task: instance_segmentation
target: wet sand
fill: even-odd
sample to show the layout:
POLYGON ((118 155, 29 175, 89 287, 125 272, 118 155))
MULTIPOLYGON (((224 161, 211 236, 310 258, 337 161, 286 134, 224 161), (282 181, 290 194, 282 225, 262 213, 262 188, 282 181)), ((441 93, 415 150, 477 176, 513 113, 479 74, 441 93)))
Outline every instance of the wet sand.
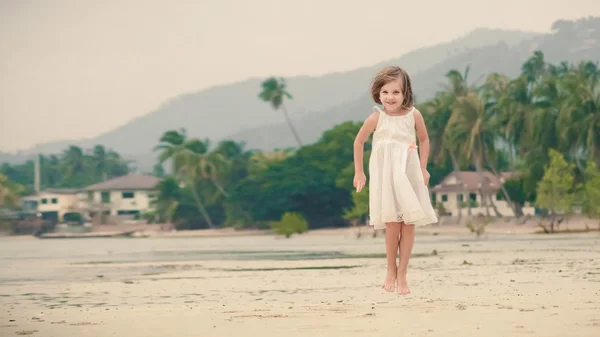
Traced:
POLYGON ((422 233, 417 236, 409 271, 410 296, 401 296, 380 289, 385 273, 383 237, 356 239, 350 232, 338 232, 312 234, 283 239, 270 236, 204 237, 158 237, 138 239, 81 239, 49 240, 0 238, 0 336, 28 335, 49 337, 94 336, 162 337, 167 336, 325 336, 380 336, 385 333, 407 336, 503 336, 599 336, 600 330, 600 239, 599 233, 542 235, 494 233, 478 239, 468 233, 432 235, 422 233))

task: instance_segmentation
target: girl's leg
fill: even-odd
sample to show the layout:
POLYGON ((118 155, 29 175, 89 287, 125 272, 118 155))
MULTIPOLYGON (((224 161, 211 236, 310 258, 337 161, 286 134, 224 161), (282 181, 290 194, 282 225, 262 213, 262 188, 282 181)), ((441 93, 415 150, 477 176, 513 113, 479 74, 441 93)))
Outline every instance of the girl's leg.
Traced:
POLYGON ((386 247, 387 269, 387 274, 382 287, 384 289, 387 291, 393 291, 395 287, 395 283, 397 275, 397 270, 396 259, 398 248, 398 236, 400 232, 400 223, 394 222, 386 223, 386 236, 385 241, 386 247))
POLYGON ((401 223, 401 237, 399 241, 399 265, 397 270, 398 292, 399 294, 404 295, 409 294, 410 292, 407 282, 407 269, 413 246, 414 242, 415 234, 414 229, 415 231, 414 225, 412 225, 401 223))

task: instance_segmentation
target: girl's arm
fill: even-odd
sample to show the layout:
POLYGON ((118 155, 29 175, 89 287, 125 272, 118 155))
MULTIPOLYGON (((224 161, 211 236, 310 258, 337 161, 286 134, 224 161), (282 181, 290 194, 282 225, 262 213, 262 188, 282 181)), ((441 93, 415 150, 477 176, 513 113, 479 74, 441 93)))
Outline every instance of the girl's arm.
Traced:
POLYGON ((363 124, 358 133, 355 139, 354 144, 354 154, 355 174, 360 174, 364 173, 364 164, 363 160, 364 148, 364 144, 372 133, 373 133, 377 125, 379 114, 380 113, 376 111, 369 115, 363 124))
POLYGON ((424 119, 422 115, 419 110, 415 109, 414 111, 415 123, 417 137, 419 141, 419 147, 420 151, 419 153, 420 161, 420 165, 422 170, 426 170, 430 148, 430 143, 424 119))

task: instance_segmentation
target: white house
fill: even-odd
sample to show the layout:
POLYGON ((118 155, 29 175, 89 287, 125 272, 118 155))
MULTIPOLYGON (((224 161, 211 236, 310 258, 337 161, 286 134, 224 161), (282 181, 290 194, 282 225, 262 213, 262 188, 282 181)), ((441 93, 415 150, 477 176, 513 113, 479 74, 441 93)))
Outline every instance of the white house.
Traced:
POLYGON ((42 213, 42 218, 60 222, 63 221, 65 215, 74 211, 73 207, 77 201, 77 197, 78 189, 58 188, 51 188, 39 192, 36 196, 27 198, 28 205, 36 205, 38 213, 42 213))
POLYGON ((159 182, 159 178, 149 175, 137 174, 130 174, 85 187, 78 195, 79 207, 93 209, 100 206, 105 214, 113 216, 133 216, 152 210, 151 200, 157 193, 156 189, 159 182))
MULTIPOLYGON (((437 185, 430 189, 432 196, 432 201, 434 201, 438 210, 441 208, 449 215, 454 216, 458 216, 460 208, 461 215, 469 215, 469 207, 471 215, 486 214, 486 210, 482 201, 481 189, 482 183, 480 175, 477 172, 465 171, 460 172, 452 172, 447 176, 437 185)), ((513 174, 504 172, 497 177, 489 171, 482 172, 484 181, 488 184, 488 193, 500 214, 504 216, 514 216, 514 212, 511 206, 505 200, 497 199, 502 185, 513 174)), ((533 215, 536 210, 532 207, 523 207, 523 213, 527 215, 533 215)), ((490 214, 494 215, 492 205, 488 202, 490 214)))
POLYGON ((151 200, 157 192, 156 188, 160 180, 156 177, 150 175, 136 174, 130 174, 78 189, 47 189, 34 196, 35 200, 28 200, 37 204, 37 211, 41 213, 44 218, 60 222, 66 221, 65 215, 74 214, 80 214, 85 218, 92 218, 99 213, 116 218, 127 219, 151 210, 151 200))

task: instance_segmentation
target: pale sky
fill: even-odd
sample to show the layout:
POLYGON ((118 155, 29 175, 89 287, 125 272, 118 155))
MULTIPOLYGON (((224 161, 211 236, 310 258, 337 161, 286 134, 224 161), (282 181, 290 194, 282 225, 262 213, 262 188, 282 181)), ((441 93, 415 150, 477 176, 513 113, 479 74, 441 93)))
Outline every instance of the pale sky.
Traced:
POLYGON ((316 75, 368 66, 403 54, 417 48, 451 40, 480 27, 516 29, 548 33, 551 23, 560 18, 569 19, 600 15, 600 0, 375 0, 162 0, 0 0, 0 152, 29 148, 37 143, 61 139, 90 138, 115 128, 134 118, 148 113, 170 98, 219 84, 236 82, 252 77, 307 75, 316 75))

